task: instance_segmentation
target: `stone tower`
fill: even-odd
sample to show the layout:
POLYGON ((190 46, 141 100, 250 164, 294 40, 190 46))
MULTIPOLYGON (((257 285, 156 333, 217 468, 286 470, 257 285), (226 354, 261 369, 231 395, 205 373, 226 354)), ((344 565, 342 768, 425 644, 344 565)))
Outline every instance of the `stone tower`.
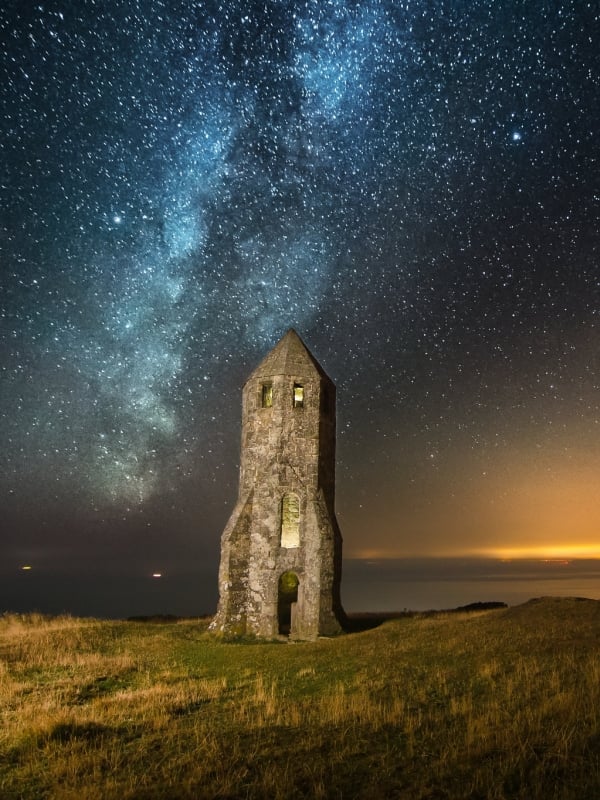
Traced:
POLYGON ((335 474, 335 387, 294 330, 289 330, 249 377, 243 389, 240 477, 237 503, 222 535, 218 611, 210 628, 228 634, 251 634, 268 638, 283 634, 295 639, 310 639, 339 632, 343 614, 340 601, 341 558, 342 541, 334 510, 335 474))

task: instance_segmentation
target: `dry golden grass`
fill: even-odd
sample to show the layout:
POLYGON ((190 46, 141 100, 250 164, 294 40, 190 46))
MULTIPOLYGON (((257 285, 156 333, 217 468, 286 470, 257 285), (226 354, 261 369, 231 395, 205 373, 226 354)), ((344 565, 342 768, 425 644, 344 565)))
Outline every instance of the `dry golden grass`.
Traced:
POLYGON ((111 800, 157 798, 428 798, 596 800, 600 797, 600 602, 548 599, 501 611, 398 619, 364 632, 308 644, 225 644, 206 634, 206 621, 157 624, 17 616, 0 617, 0 799, 111 800))

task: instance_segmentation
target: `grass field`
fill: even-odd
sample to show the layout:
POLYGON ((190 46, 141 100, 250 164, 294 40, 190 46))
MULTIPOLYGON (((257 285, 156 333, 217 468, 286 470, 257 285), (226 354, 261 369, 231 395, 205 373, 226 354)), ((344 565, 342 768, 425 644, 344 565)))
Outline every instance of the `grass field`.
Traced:
POLYGON ((206 632, 207 620, 166 623, 123 622, 13 615, 0 616, 0 798, 102 799, 153 798, 302 798, 495 798, 598 800, 600 796, 600 601, 546 598, 517 607, 479 613, 419 615, 388 621, 373 629, 312 643, 223 643, 206 632))

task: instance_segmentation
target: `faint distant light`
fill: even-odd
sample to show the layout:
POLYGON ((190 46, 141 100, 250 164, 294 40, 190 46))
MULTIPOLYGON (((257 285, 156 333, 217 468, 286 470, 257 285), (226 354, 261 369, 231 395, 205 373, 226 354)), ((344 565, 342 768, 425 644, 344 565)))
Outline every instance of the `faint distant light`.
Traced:
POLYGON ((116 224, 120 224, 122 221, 122 216, 118 215, 114 215, 113 218, 113 222, 116 224))
POLYGON ((156 572, 152 574, 153 579, 154 578, 160 578, 162 577, 162 573, 158 572, 156 572))
POLYGON ((522 140, 522 134, 518 131, 514 131, 512 134, 512 141, 516 142, 522 140))
POLYGON ((32 566, 30 565, 23 565, 21 568, 22 571, 30 571, 32 570, 32 566))

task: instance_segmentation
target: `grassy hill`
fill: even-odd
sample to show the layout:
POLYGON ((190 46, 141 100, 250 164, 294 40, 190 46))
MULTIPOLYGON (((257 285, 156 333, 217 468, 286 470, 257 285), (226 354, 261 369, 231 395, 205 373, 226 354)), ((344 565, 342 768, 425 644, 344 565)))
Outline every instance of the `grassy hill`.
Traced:
POLYGON ((221 643, 206 633, 207 620, 143 623, 10 615, 0 616, 0 798, 112 800, 163 798, 398 798, 496 800, 500 798, 596 800, 600 797, 600 601, 544 598, 515 608, 471 613, 420 615, 387 621, 375 628, 333 639, 301 644, 221 643))

